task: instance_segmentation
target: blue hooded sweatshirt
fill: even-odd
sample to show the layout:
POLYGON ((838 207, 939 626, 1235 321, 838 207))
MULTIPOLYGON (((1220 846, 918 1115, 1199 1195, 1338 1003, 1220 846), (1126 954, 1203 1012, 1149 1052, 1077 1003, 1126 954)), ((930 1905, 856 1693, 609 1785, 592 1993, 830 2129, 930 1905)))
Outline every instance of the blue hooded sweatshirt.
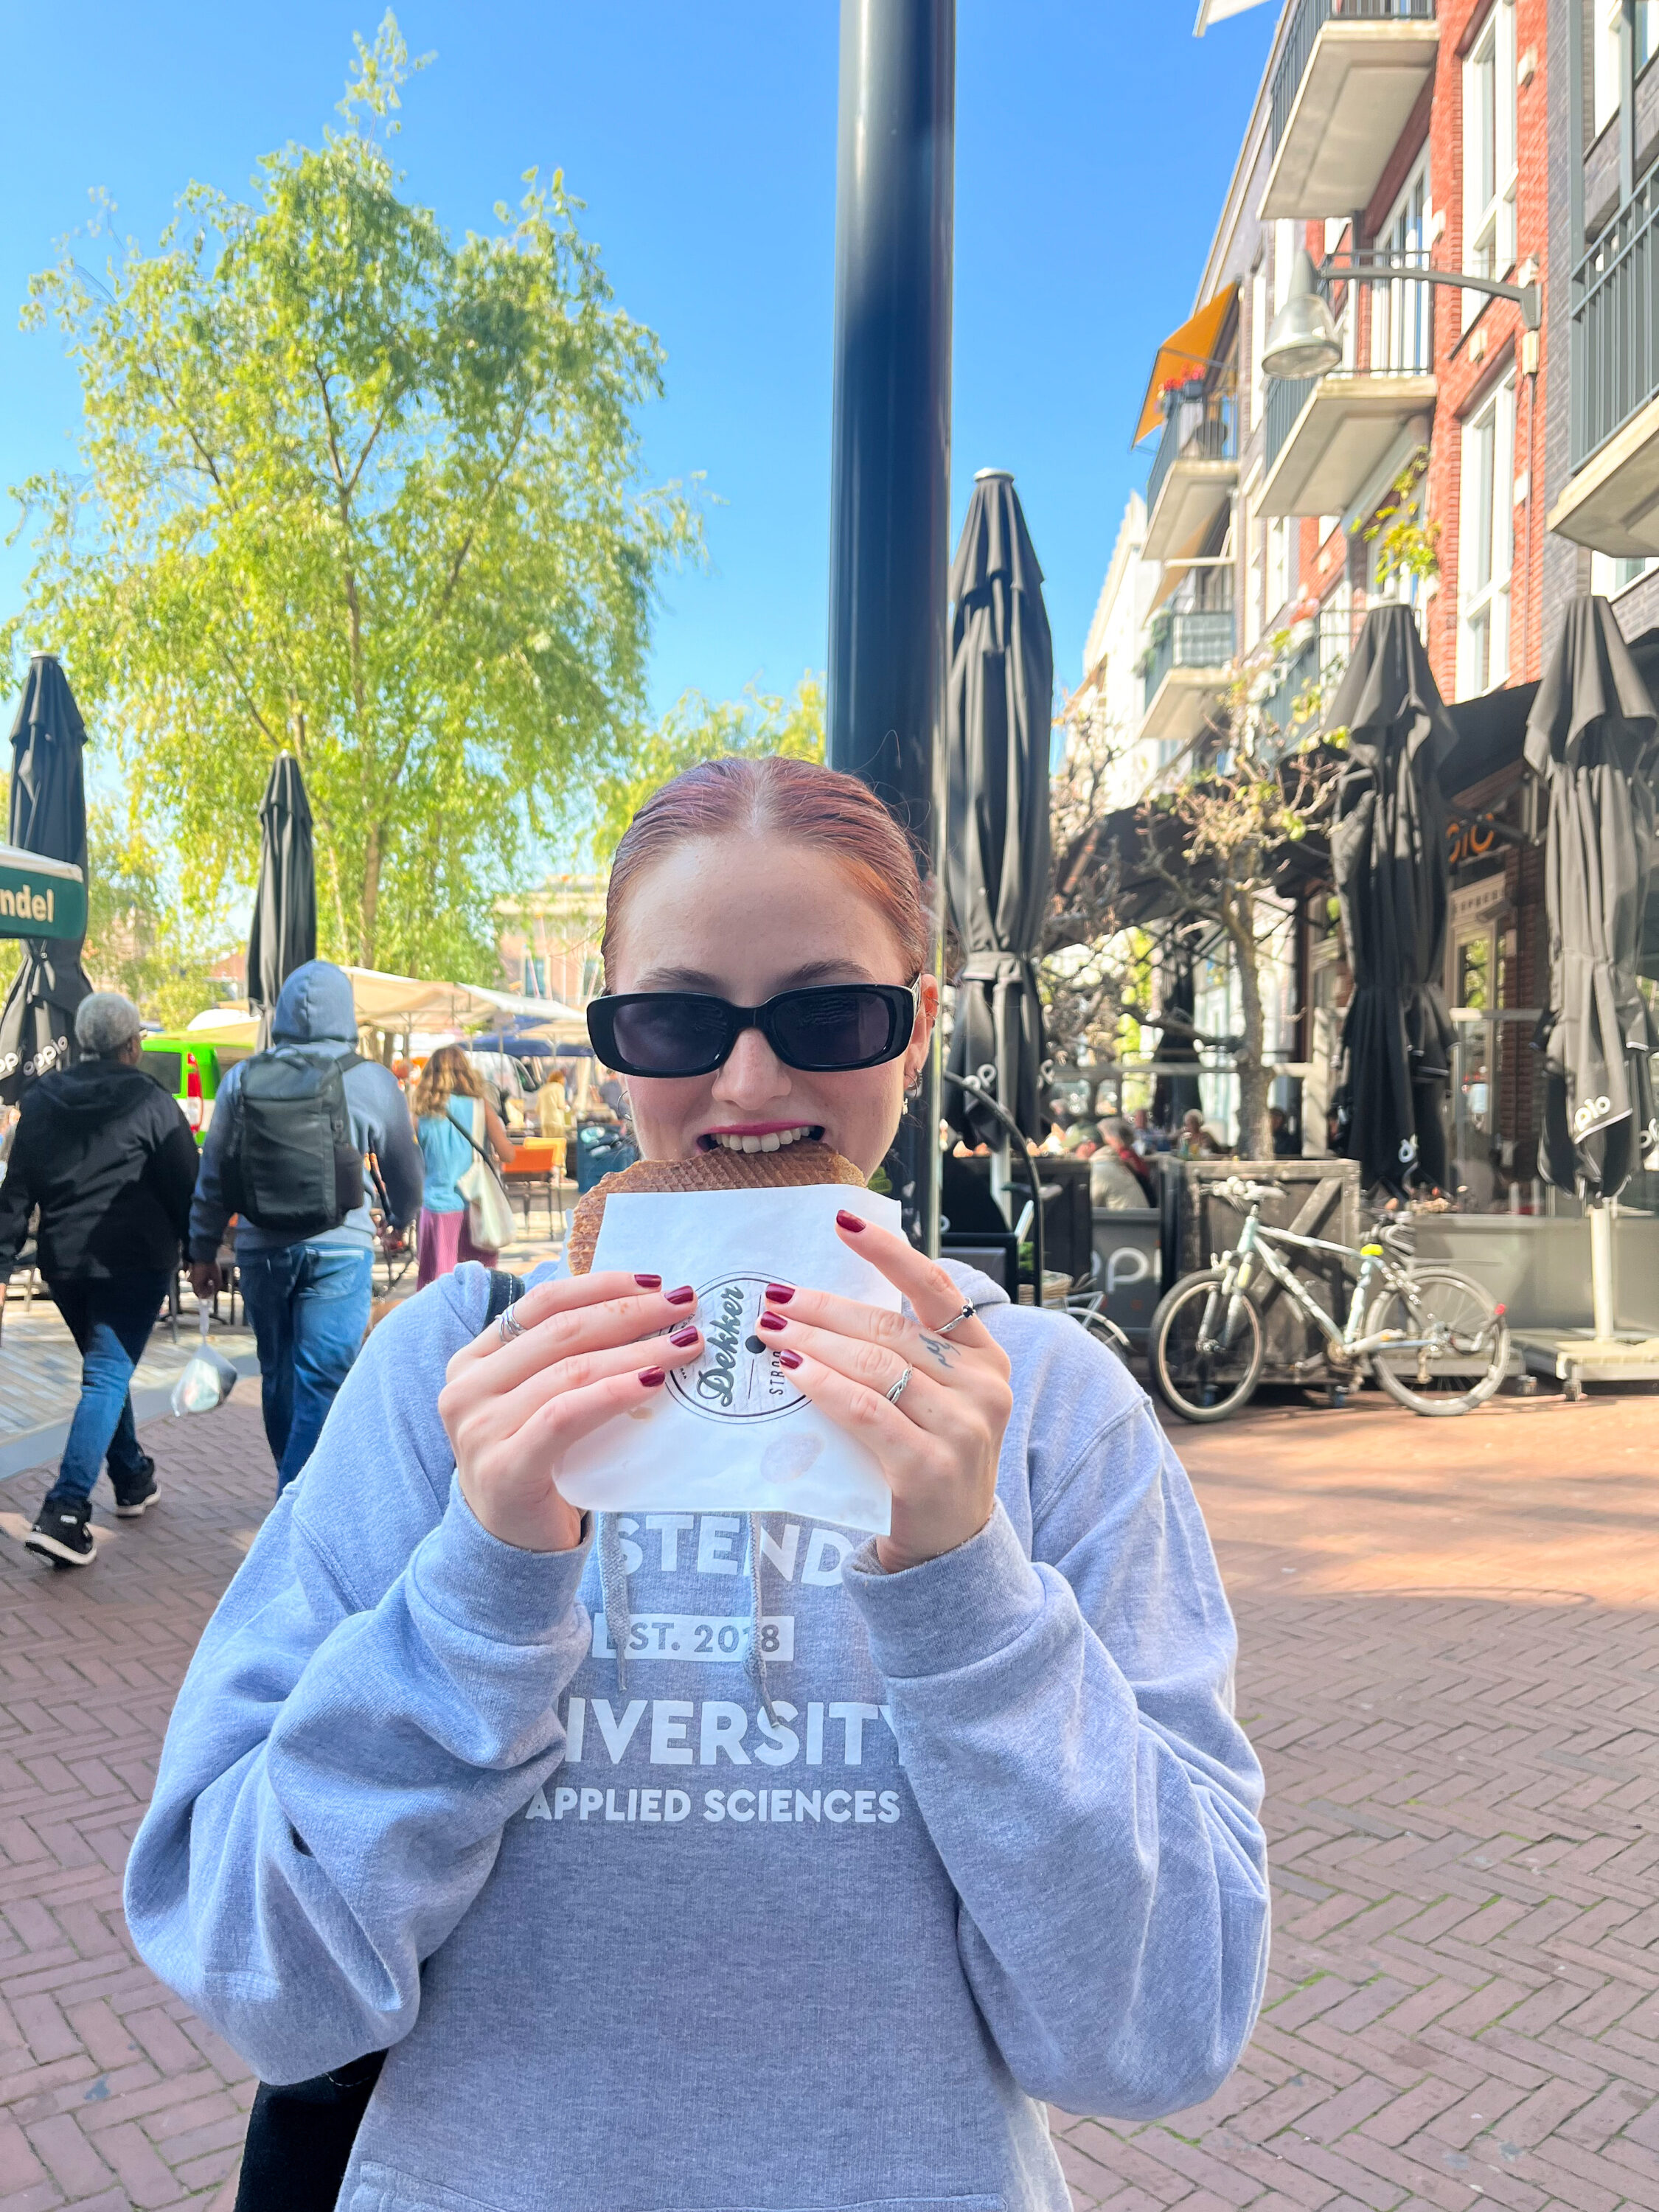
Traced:
MULTIPOLYGON (((395 1227, 406 1228, 419 1212, 424 1169, 404 1098, 392 1070, 372 1060, 360 1060, 342 1078, 355 1147, 378 1160, 395 1227)), ((298 1046, 340 1055, 355 1051, 358 1035, 350 978, 337 965, 315 959, 294 970, 282 988, 272 1019, 272 1046, 298 1046)), ((223 1196, 222 1159, 240 1117, 236 1100, 246 1062, 236 1063, 220 1087, 204 1150, 191 1217, 190 1257, 209 1261, 217 1255, 231 1211, 223 1196)), ((364 1201, 333 1229, 302 1240, 238 1219, 235 1244, 239 1255, 286 1248, 295 1243, 373 1249, 374 1232, 368 1202, 373 1193, 366 1171, 364 1201)))
MULTIPOLYGON (((447 1360, 483 1322, 488 1279, 467 1265, 395 1311, 373 1334, 336 1401, 314 1456, 276 1504, 204 1634, 180 1694, 126 1879, 126 1914, 142 1955, 269 2081, 296 2081, 390 2045, 339 2202, 349 2212, 1066 2212, 1070 2202, 1039 2100, 1081 2113, 1152 2117, 1208 2097, 1236 2063, 1261 2002, 1269 1931, 1259 1767, 1232 1714, 1233 1626, 1189 1484, 1137 1385, 1072 1322, 1000 1304, 986 1319, 1012 1358, 1014 1400, 991 1522, 960 1549, 891 1575, 856 1534, 800 1516, 666 1513, 606 1517, 600 1541, 561 1555, 517 1551, 486 1534, 461 1497, 435 1401, 447 1360)), ((1000 1299, 985 1279, 954 1270, 973 1297, 1000 1299)))

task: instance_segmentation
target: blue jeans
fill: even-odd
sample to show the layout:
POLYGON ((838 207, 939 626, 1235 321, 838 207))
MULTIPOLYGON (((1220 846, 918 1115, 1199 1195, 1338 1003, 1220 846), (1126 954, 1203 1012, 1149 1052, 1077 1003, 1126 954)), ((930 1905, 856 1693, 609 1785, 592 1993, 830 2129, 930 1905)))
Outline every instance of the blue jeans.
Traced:
POLYGON ((261 1370, 263 1416, 268 1443, 277 1468, 278 1495, 301 1470, 313 1452, 331 1403, 352 1364, 368 1328, 371 1310, 372 1255, 366 1248, 299 1243, 278 1249, 237 1255, 246 1310, 253 1328, 261 1370))
POLYGON ((137 1437, 129 1390, 130 1376, 143 1354, 167 1289, 169 1277, 162 1272, 142 1272, 100 1279, 72 1279, 49 1284, 52 1297, 82 1356, 82 1388, 51 1499, 60 1504, 83 1504, 90 1498, 105 1458, 118 1498, 137 1488, 146 1463, 137 1437))

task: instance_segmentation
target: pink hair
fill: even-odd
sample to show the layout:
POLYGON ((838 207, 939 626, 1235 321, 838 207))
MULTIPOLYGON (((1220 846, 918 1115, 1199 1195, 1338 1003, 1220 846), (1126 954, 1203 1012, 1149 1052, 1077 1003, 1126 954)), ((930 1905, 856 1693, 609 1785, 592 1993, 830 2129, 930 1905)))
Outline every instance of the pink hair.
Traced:
POLYGON ((854 778, 813 762, 785 757, 725 757, 700 763, 659 787, 637 811, 617 848, 609 879, 603 945, 608 964, 618 944, 629 892, 641 872, 686 840, 740 833, 828 849, 849 878, 884 917, 902 951, 908 980, 929 968, 933 957, 930 897, 910 839, 867 787, 854 778))

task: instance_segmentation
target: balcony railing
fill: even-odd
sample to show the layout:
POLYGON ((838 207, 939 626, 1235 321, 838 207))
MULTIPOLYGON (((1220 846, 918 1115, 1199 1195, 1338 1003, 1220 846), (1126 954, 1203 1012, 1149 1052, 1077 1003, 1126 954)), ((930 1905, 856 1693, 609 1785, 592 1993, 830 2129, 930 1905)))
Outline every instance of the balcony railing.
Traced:
POLYGON ((1328 21, 1434 19, 1434 0, 1300 0, 1273 80, 1271 99, 1271 137, 1273 151, 1276 154, 1296 102, 1297 95, 1322 27, 1328 21))
POLYGON ((1235 656, 1235 617, 1230 603, 1221 606, 1184 611, 1166 611, 1154 617, 1150 651, 1145 674, 1144 705, 1149 708, 1165 678, 1174 668, 1218 669, 1226 665, 1235 656))
POLYGON ((1148 478, 1146 501, 1148 515, 1154 510, 1164 483, 1175 460, 1232 460, 1237 457, 1237 407, 1231 392, 1213 392, 1172 405, 1148 478))
POLYGON ((1320 379, 1267 379, 1264 431, 1264 470, 1270 471, 1304 407, 1320 379))
POLYGON ((1659 252, 1659 175, 1651 171, 1572 274, 1570 369, 1571 467, 1578 469, 1659 390, 1659 283, 1656 279, 1656 254, 1659 252))
POLYGON ((1347 665, 1359 617, 1348 609, 1323 610, 1310 625, 1307 635, 1290 648, 1279 667, 1273 688, 1260 703, 1263 718, 1286 742, 1317 727, 1337 681, 1347 665), (1318 710, 1297 721, 1297 706, 1310 704, 1313 693, 1319 693, 1318 710))

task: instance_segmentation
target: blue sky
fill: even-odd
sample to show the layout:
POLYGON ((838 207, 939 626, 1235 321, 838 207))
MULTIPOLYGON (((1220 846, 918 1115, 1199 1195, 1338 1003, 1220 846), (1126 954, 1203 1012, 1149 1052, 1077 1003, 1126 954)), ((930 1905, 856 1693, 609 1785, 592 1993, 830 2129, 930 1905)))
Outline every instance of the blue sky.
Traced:
MULTIPOLYGON (((487 226, 496 198, 516 199, 524 168, 563 167, 622 302, 665 342, 668 394, 645 422, 648 470, 659 479, 702 472, 708 492, 708 572, 671 577, 658 627, 651 692, 659 710, 688 686, 731 696, 751 681, 777 690, 824 664, 836 49, 833 0, 407 0, 398 17, 411 49, 437 58, 406 90, 398 153, 410 187, 454 230, 487 226)), ((960 0, 952 524, 958 528, 975 468, 1012 469, 1046 578, 1058 673, 1072 684, 1126 493, 1146 470, 1126 446, 1156 342, 1186 314, 1255 90, 1277 10, 1265 6, 1194 40, 1190 0, 960 0)), ((92 186, 117 200, 118 229, 151 245, 189 177, 244 193, 258 154, 289 138, 318 139, 344 82, 354 29, 372 35, 380 6, 332 0, 210 9, 204 0, 58 0, 6 11, 7 127, 0 136, 0 486, 40 467, 71 465, 78 398, 55 336, 19 334, 14 310, 58 236, 85 221, 92 186)), ((23 544, 0 549, 0 610, 17 605, 27 557, 23 544)))

